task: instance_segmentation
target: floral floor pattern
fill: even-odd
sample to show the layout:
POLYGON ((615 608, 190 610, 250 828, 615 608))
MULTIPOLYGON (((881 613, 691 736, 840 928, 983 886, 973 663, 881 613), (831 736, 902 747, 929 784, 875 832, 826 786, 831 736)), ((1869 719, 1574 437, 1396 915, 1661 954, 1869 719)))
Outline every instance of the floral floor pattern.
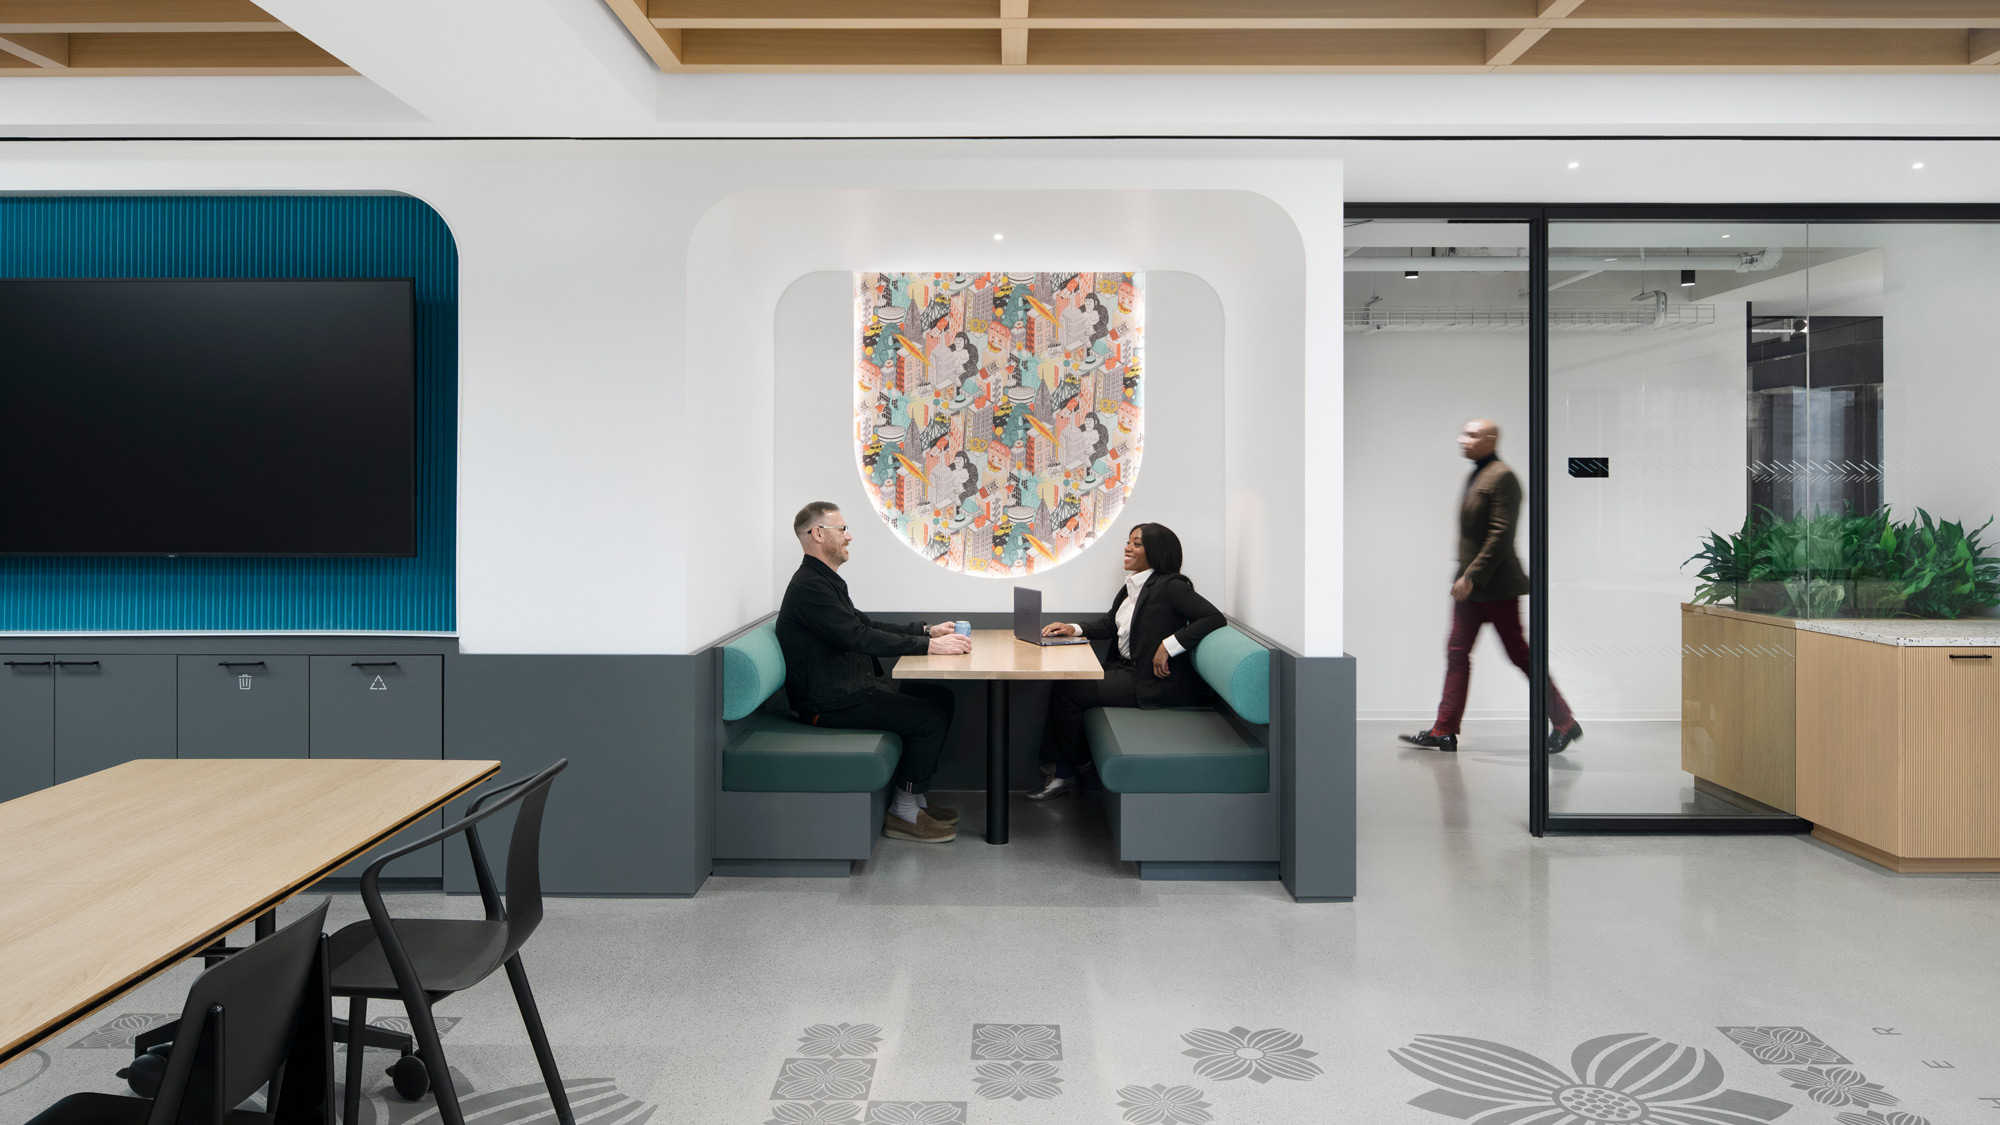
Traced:
MULTIPOLYGON (((1056 1022, 959 1024, 971 1047, 959 1097, 949 1097, 950 1076, 919 1073, 924 1088, 907 1090, 911 1071, 896 1068, 897 1033, 872 1022, 810 1023, 778 1055, 765 1110, 741 1120, 769 1125, 943 1125, 1052 1119, 1019 1113, 1045 1102, 1065 1121, 1173 1125, 1224 1125, 1233 1120, 1268 1119, 1269 1102, 1256 1114, 1237 1092, 1270 1089, 1309 1113, 1324 1104, 1301 1089, 1330 1073, 1324 1059, 1298 1031, 1233 1024, 1157 1036, 1151 1066, 1121 1062, 1114 1073, 1092 1074, 1080 1088, 1061 1073, 1080 1049, 1056 1022)), ((1869 1078, 1856 1056, 1798 1025, 1725 1025, 1682 1033, 1682 1043, 1644 1031, 1613 1032, 1568 1042, 1511 1041, 1442 1033, 1422 1033, 1386 1053, 1393 1062, 1428 1086, 1406 1098, 1408 1122, 1445 1118, 1482 1125, 1766 1125, 1776 1121, 1825 1125, 1932 1125, 1924 1107, 1906 1102, 1906 1092, 1869 1078)), ((538 1081, 496 1082, 484 1090, 453 1067, 467 1120, 475 1125, 537 1125, 553 1118, 547 1094, 538 1081)), ((596 1125, 648 1125, 667 1109, 624 1092, 611 1078, 579 1078, 564 1082, 578 1119, 596 1125)), ((132 1038, 169 1017, 159 1012, 127 1012, 80 1031, 63 1049, 108 1052, 129 1050, 132 1038)), ((432 1098, 409 1102, 380 1087, 362 1099, 361 1125, 428 1125, 438 1119, 432 1098)), ((0 1094, 41 1082, 55 1057, 43 1049, 0 1071, 0 1094)), ((1925 1066, 1952 1069, 1952 1064, 1934 1059, 1925 1066)))

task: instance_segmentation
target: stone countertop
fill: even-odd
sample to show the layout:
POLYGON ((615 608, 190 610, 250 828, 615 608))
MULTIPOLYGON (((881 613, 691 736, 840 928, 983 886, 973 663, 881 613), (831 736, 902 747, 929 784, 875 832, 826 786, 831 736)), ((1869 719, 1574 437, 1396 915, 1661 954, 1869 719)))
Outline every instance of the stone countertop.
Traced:
POLYGON ((2000 618, 1972 618, 1959 620, 1912 619, 1799 619, 1794 622, 1795 629, 1903 647, 2000 647, 2000 618))

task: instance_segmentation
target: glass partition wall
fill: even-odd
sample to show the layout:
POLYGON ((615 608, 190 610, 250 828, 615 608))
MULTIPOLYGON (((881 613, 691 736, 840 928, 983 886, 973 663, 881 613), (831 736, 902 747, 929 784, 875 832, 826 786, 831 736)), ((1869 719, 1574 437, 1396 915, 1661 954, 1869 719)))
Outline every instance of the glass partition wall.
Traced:
MULTIPOLYGON (((1993 616, 2000 585, 1989 520, 2000 507, 2000 446, 1984 433, 2000 405, 2000 354, 1983 342, 2000 301, 2000 209, 1972 206, 1730 206, 1350 207, 1350 222, 1520 223, 1528 250, 1512 257, 1520 304, 1499 322, 1525 314, 1526 439, 1505 442, 1527 493, 1520 537, 1533 591, 1522 607, 1532 650, 1528 715, 1529 817, 1533 832, 1806 831, 1799 786, 1800 691, 1798 656, 1808 637, 1920 636, 1944 619, 1993 616)), ((1350 381, 1368 370, 1354 343, 1385 307, 1412 287, 1375 295, 1393 274, 1349 264, 1350 381)), ((1350 443, 1376 431, 1350 408, 1350 443)), ((1893 693, 1897 685, 1856 681, 1843 691, 1893 693)), ((1349 256, 1432 253, 1361 249, 1351 228, 1349 256)), ((1490 368, 1496 394, 1512 377, 1504 364, 1490 368)), ((1435 240, 1509 245, 1523 238, 1477 238, 1435 240)), ((1491 315, 1480 331, 1507 332, 1491 315)))

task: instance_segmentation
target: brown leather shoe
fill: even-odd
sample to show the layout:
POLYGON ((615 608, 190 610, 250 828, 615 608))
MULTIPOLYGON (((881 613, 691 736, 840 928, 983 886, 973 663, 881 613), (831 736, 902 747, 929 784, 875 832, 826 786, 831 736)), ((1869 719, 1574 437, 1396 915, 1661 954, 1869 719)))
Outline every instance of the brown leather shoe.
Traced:
POLYGON ((914 823, 897 818, 892 811, 885 814, 883 833, 885 837, 915 842, 934 843, 948 842, 955 839, 955 826, 941 823, 932 818, 923 810, 919 809, 914 823))
POLYGON ((957 809, 934 805, 925 805, 921 811, 932 819, 942 824, 955 825, 959 820, 959 813, 957 809))

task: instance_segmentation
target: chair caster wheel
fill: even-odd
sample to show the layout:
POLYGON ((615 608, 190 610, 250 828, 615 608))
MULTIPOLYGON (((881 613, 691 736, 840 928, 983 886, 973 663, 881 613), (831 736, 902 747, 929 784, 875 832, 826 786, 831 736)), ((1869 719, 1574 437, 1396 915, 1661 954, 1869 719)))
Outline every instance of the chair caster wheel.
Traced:
POLYGON ((156 1096, 162 1082, 167 1063, 166 1055, 171 1051, 171 1044, 162 1044, 136 1056, 127 1067, 118 1071, 115 1077, 124 1078, 133 1093, 144 1098, 152 1098, 156 1096))
POLYGON ((416 1101, 430 1091, 430 1081, 427 1070, 419 1057, 413 1054, 403 1056, 386 1071, 397 1094, 405 1100, 416 1101))

